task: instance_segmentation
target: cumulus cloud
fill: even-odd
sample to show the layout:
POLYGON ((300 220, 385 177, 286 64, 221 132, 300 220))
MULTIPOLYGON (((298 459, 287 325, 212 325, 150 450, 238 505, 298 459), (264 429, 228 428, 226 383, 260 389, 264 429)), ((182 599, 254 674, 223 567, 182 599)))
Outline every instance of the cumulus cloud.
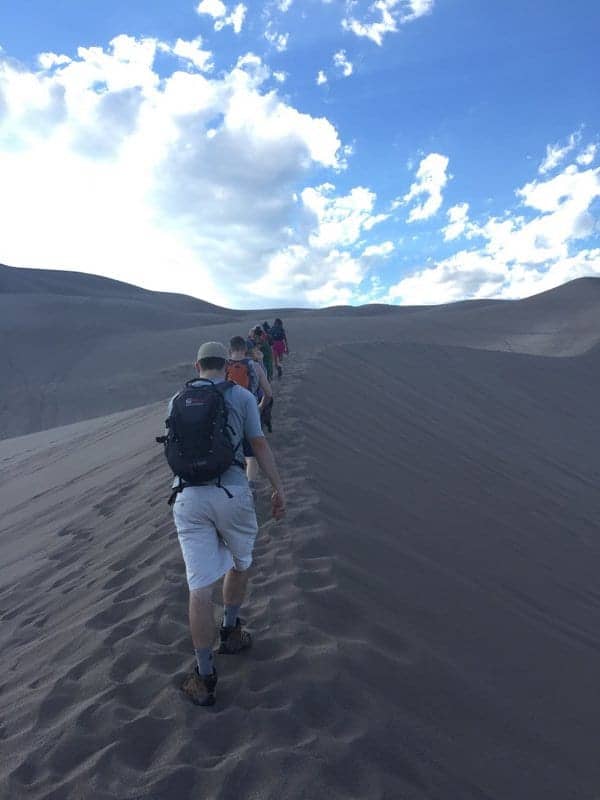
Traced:
POLYGON ((264 34, 265 39, 279 52, 285 52, 287 49, 289 38, 289 33, 285 33, 283 34, 275 32, 271 24, 269 24, 264 34))
POLYGON ((275 302, 290 296, 302 296, 312 305, 346 304, 360 300, 366 302, 370 294, 360 288, 369 277, 370 261, 376 256, 387 256, 393 249, 393 244, 389 242, 374 246, 370 252, 366 247, 360 255, 355 252, 362 243, 362 237, 376 225, 386 219, 388 215, 375 213, 376 195, 365 187, 356 187, 344 195, 337 195, 334 184, 326 184, 305 188, 298 197, 299 212, 303 215, 306 235, 302 243, 295 243, 280 249, 269 260, 266 272, 248 288, 251 292, 275 302))
POLYGON ((480 223, 468 219, 468 204, 462 203, 449 210, 449 225, 443 229, 445 240, 451 240, 461 235, 480 243, 472 249, 463 249, 429 267, 417 270, 390 288, 385 298, 391 302, 414 303, 440 303, 467 298, 495 297, 504 298, 524 297, 551 288, 574 278, 600 273, 600 249, 580 244, 594 234, 595 224, 592 211, 593 204, 600 196, 600 168, 579 169, 576 164, 570 164, 554 177, 530 181, 516 191, 522 207, 501 217, 491 217, 480 223))
POLYGON ((342 49, 334 54, 333 59, 334 66, 339 69, 342 73, 344 77, 349 77, 353 72, 353 64, 348 60, 347 56, 346 51, 342 49))
POLYGON ((70 63, 71 59, 69 56, 63 54, 61 55, 51 52, 46 52, 39 54, 38 61, 41 67, 46 70, 50 70, 53 66, 64 65, 70 63))
POLYGON ((362 254, 364 258, 386 257, 394 251, 395 247, 392 241, 386 241, 377 245, 370 245, 365 248, 362 254))
POLYGON ((468 223, 468 219, 469 203, 461 203, 451 207, 447 212, 448 225, 442 229, 445 241, 450 241, 455 239, 464 234, 468 223))
POLYGON ((367 268, 360 260, 347 251, 335 248, 327 250, 316 251, 304 245, 292 245, 275 254, 269 261, 267 272, 248 288, 258 296, 278 300, 282 297, 303 296, 309 304, 319 306, 351 303, 357 289, 364 280, 367 268))
POLYGON ((199 15, 207 15, 213 18, 215 30, 219 31, 227 26, 231 26, 236 34, 241 33, 247 10, 246 6, 242 3, 237 4, 230 12, 228 7, 220 0, 201 0, 196 10, 199 15))
POLYGON ((215 19, 223 18, 227 13, 227 6, 220 0, 202 0, 197 7, 197 13, 209 15, 215 19))
POLYGON ((334 196, 335 186, 329 183, 307 188, 300 195, 305 208, 315 216, 316 224, 309 238, 310 245, 315 248, 347 247, 356 243, 364 231, 371 230, 374 225, 386 219, 386 215, 377 215, 373 213, 376 200, 375 193, 364 187, 355 187, 345 196, 334 196))
POLYGON ((213 69, 212 56, 212 52, 207 50, 202 50, 202 37, 197 37, 195 40, 189 41, 179 38, 171 48, 167 43, 159 43, 159 49, 164 52, 171 53, 189 62, 199 70, 209 72, 213 69))
POLYGON ((388 34, 397 32, 400 26, 430 13, 433 9, 434 0, 375 0, 363 14, 360 18, 354 14, 359 4, 354 2, 348 4, 349 9, 352 13, 347 15, 342 22, 342 27, 360 37, 366 37, 378 45, 382 46, 384 37, 388 34))
POLYGON ((0 56, 0 95, 4 100, 0 124, 0 169, 4 190, 0 195, 0 261, 13 264, 83 270, 120 278, 151 288, 180 291, 230 305, 260 305, 263 299, 253 288, 271 269, 286 260, 299 272, 276 284, 278 301, 289 304, 347 297, 367 268, 349 250, 374 218, 375 195, 360 187, 341 197, 320 185, 309 192, 312 170, 340 170, 345 152, 335 128, 327 119, 304 114, 266 87, 272 73, 257 55, 246 54, 230 70, 213 77, 199 39, 170 44, 120 35, 106 47, 80 48, 73 60, 46 58, 47 69, 32 71, 0 56), (153 64, 158 51, 171 58, 171 72, 161 62, 161 76, 153 64))
POLYGON ((449 161, 448 157, 438 153, 431 153, 422 159, 417 170, 416 177, 407 194, 402 198, 395 201, 394 206, 405 205, 417 198, 421 199, 421 203, 414 206, 411 210, 407 219, 409 223, 430 218, 440 209, 443 201, 442 192, 449 179, 447 172, 449 161))
POLYGON ((322 85, 326 83, 327 83, 327 77, 324 71, 323 70, 319 70, 316 80, 317 85, 322 85))
POLYGON ((586 166, 590 166, 594 161, 596 157, 598 146, 594 143, 589 143, 584 149, 577 157, 576 160, 579 165, 586 166))
POLYGON ((580 136, 580 132, 575 132, 570 134, 565 144, 562 145, 558 142, 554 144, 550 144, 546 146, 546 154, 543 160, 538 167, 538 172, 543 175, 552 171, 561 164, 570 152, 574 150, 578 143, 580 136))

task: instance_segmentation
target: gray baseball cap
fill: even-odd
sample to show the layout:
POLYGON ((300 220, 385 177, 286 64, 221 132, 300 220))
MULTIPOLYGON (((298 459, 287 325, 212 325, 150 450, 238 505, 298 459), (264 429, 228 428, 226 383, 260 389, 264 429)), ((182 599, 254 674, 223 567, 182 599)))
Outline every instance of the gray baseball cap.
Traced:
POLYGON ((197 360, 199 361, 206 358, 217 358, 225 360, 229 359, 229 354, 225 346, 219 342, 205 342, 200 347, 198 351, 197 360))

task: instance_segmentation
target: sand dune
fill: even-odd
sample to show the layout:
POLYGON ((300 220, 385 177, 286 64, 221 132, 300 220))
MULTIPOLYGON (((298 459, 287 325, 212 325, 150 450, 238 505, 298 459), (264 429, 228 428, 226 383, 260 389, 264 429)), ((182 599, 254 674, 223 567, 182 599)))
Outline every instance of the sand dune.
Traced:
POLYGON ((0 404, 0 440, 156 402, 166 395, 189 374, 190 362, 198 341, 209 338, 225 340, 267 317, 272 319, 278 312, 285 317, 292 344, 298 343, 303 353, 319 351, 325 345, 378 340, 427 342, 553 355, 575 355, 599 343, 600 279, 581 279, 540 296, 521 301, 477 301, 446 306, 401 308, 368 306, 361 309, 341 308, 318 311, 229 311, 183 296, 150 292, 96 276, 0 267, 0 383, 3 389, 0 404))
MULTIPOLYGON (((390 796, 403 797, 406 765, 412 766, 423 797, 592 798, 600 782, 595 741, 595 686, 600 665, 599 527, 600 436, 598 358, 555 359, 431 346, 410 345, 389 347, 333 348, 311 366, 310 382, 299 388, 311 480, 320 497, 318 509, 323 526, 317 549, 327 563, 326 580, 312 584, 306 596, 309 621, 319 628, 334 618, 338 644, 337 664, 346 677, 353 719, 358 732, 355 751, 376 750, 382 741, 395 742, 397 761, 389 756, 379 780, 390 796)), ((345 770, 358 781, 376 766, 370 759, 354 761, 349 752, 345 770)))
MULTIPOLYGON (((79 409, 62 394, 65 421, 115 410, 111 402, 131 403, 127 411, 0 441, 0 599, 3 714, 1 796, 50 800, 162 798, 407 798, 415 800, 595 800, 600 782, 596 748, 597 677, 600 667, 599 528, 600 508, 600 281, 578 281, 527 301, 394 310, 289 312, 289 329, 293 352, 278 390, 273 443, 285 477, 291 505, 286 523, 268 520, 266 488, 258 499, 261 530, 246 615, 257 645, 247 657, 221 662, 218 706, 209 710, 190 706, 178 693, 177 684, 191 662, 183 568, 166 502, 169 471, 153 438, 163 425, 164 398, 189 371, 187 363, 203 334, 222 339, 256 317, 256 312, 168 331, 132 332, 94 343, 94 359, 75 361, 62 379, 79 393, 79 409), (133 371, 145 390, 141 402, 123 376, 133 371), (109 383, 111 352, 120 352, 121 372, 109 383), (87 401, 88 382, 100 394, 96 406, 87 401)), ((14 412, 14 397, 3 386, 4 420, 14 412)), ((28 425, 52 418, 31 412, 28 425)))

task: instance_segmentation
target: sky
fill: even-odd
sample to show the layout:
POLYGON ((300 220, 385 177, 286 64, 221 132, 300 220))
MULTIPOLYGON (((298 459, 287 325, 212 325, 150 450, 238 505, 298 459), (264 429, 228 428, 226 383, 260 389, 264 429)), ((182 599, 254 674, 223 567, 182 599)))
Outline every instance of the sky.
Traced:
POLYGON ((85 0, 22 0, 0 6, 0 264, 91 272, 157 290, 181 292, 236 309, 369 303, 434 304, 472 298, 514 298, 532 295, 578 277, 600 274, 600 4, 591 0, 375 0, 233 0, 85 0))

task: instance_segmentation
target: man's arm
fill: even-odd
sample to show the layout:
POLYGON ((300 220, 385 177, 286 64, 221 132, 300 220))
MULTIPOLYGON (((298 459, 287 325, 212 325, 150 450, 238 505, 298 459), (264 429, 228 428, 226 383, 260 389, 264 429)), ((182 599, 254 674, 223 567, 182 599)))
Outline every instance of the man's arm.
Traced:
POLYGON ((285 514, 285 497, 281 480, 272 451, 262 432, 258 408, 253 397, 248 391, 243 395, 246 399, 244 433, 252 448, 254 454, 260 467, 270 481, 273 488, 272 501, 272 514, 275 519, 282 519, 285 514))
POLYGON ((272 499, 272 514, 275 519, 282 519, 285 515, 286 507, 284 491, 278 469, 271 449, 269 444, 264 436, 257 436, 249 440, 254 454, 260 467, 269 480, 273 488, 272 499))

